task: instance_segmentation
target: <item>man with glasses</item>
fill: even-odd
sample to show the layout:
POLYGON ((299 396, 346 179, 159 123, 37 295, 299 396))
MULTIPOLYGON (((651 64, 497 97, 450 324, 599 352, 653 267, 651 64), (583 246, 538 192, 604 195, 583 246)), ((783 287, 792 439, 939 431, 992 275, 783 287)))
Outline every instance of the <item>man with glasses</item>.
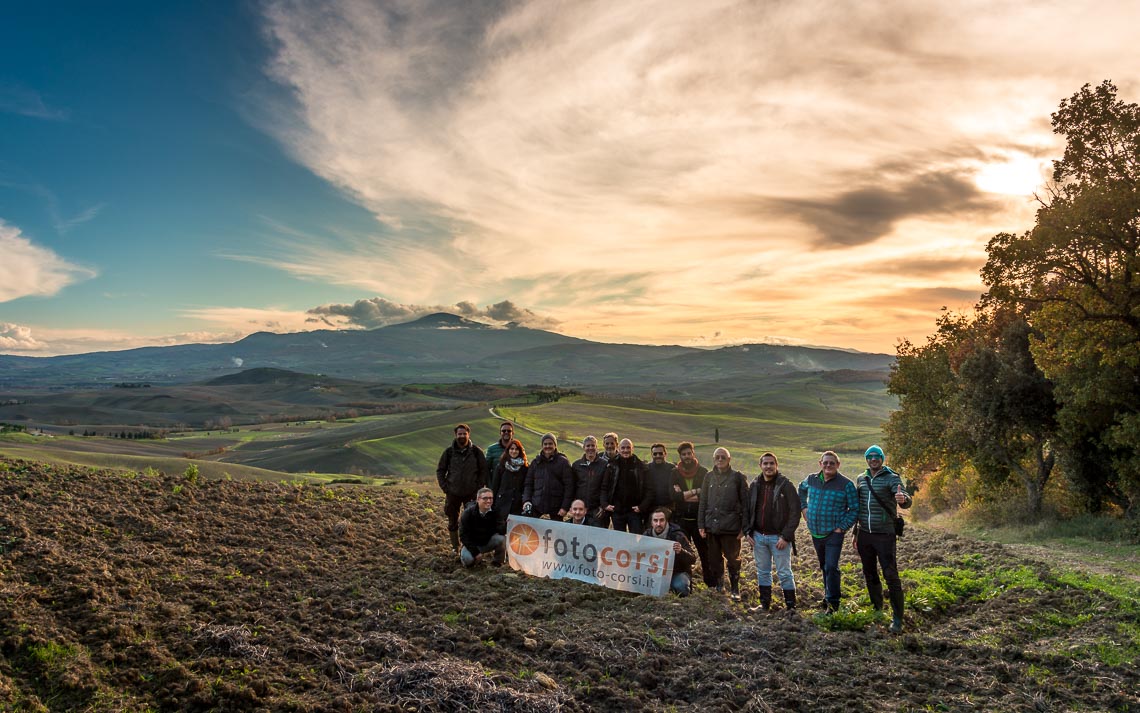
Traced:
POLYGON ((824 579, 825 605, 828 613, 837 613, 842 596, 839 563, 845 532, 855 524, 859 505, 856 487, 850 480, 839 472, 840 460, 835 452, 828 450, 823 453, 819 462, 821 471, 810 475, 801 482, 798 491, 802 511, 810 533, 824 579))
POLYGON ((574 474, 574 489, 575 497, 582 500, 586 509, 590 516, 590 524, 605 528, 610 527, 609 513, 601 508, 601 494, 608 462, 598 454, 597 438, 589 434, 583 440, 583 457, 575 461, 571 467, 574 474))
POLYGON ((901 633, 903 628, 904 596, 897 568, 895 521, 898 507, 909 508, 912 502, 899 474, 884 464, 885 454, 879 445, 873 445, 864 453, 868 468, 858 479, 858 517, 854 545, 859 556, 870 600, 877 611, 881 611, 884 605, 882 586, 878 571, 880 566, 887 585, 893 618, 890 627, 891 633, 901 633))
POLYGON ((477 492, 475 504, 467 508, 463 513, 459 526, 459 535, 462 546, 459 553, 462 564, 466 567, 470 567, 477 563, 487 553, 493 553, 492 563, 496 566, 502 565, 505 555, 505 537, 498 532, 498 521, 492 509, 494 498, 492 489, 484 487, 477 492))
POLYGON ((741 542, 745 525, 748 490, 747 478, 742 473, 731 468, 731 455, 725 447, 718 447, 714 452, 714 467, 705 478, 698 506, 698 524, 700 535, 706 538, 710 572, 718 592, 723 591, 723 576, 726 561, 731 587, 731 596, 734 601, 740 601, 739 578, 741 566, 741 542))
POLYGON ((698 515, 700 495, 708 470, 697 461, 693 443, 686 441, 676 446, 679 460, 675 466, 672 475, 674 522, 681 528, 696 547, 700 560, 703 580, 706 586, 710 588, 717 586, 711 575, 706 539, 700 534, 698 526, 698 515))
POLYGON ((495 467, 499 464, 503 453, 508 449, 511 441, 514 437, 514 431, 513 424, 509 421, 503 421, 500 425, 500 439, 485 449, 486 457, 491 472, 494 472, 495 467))

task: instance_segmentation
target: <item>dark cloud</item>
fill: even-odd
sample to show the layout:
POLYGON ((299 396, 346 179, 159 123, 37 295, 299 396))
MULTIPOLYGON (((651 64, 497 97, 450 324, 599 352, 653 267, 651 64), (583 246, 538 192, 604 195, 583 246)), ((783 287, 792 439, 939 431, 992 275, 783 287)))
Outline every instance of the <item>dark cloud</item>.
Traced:
POLYGON ((505 300, 482 308, 468 300, 451 305, 421 305, 396 303, 379 297, 349 303, 324 305, 308 310, 307 314, 314 315, 306 321, 323 323, 334 328, 347 326, 373 328, 410 321, 430 314, 445 312, 475 320, 500 324, 515 323, 521 326, 548 329, 556 326, 559 322, 505 300))
POLYGON ((979 254, 975 256, 952 257, 930 256, 917 256, 900 258, 895 260, 878 261, 875 265, 875 271, 883 274, 904 275, 908 277, 934 277, 968 270, 978 272, 985 261, 985 255, 979 254))
POLYGON ((894 185, 874 185, 853 189, 829 199, 817 200, 788 200, 779 202, 783 209, 816 229, 820 237, 817 243, 822 247, 851 247, 871 243, 888 234, 896 223, 907 218, 977 211, 997 206, 969 180, 953 173, 927 173, 894 185))
POLYGON ((950 287, 934 287, 902 290, 897 292, 854 300, 855 303, 869 307, 889 309, 894 308, 931 312, 944 306, 955 308, 964 305, 974 305, 980 298, 982 293, 981 288, 973 290, 950 287))

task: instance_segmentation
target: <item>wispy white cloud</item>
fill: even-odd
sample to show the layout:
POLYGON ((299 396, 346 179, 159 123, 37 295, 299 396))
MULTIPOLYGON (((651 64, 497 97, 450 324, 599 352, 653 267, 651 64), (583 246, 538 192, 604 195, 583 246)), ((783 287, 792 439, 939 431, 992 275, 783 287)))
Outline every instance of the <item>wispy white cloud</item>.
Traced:
MULTIPOLYGON (((1074 5, 972 0, 952 6, 905 0, 840 5, 822 0, 793 3, 634 1, 480 3, 271 0, 265 7, 266 32, 275 46, 271 75, 292 91, 295 104, 272 129, 299 160, 371 210, 381 222, 374 235, 297 237, 282 229, 272 254, 250 258, 303 277, 358 286, 399 304, 455 303, 471 295, 532 305, 571 330, 602 313, 670 311, 714 321, 735 289, 755 296, 740 312, 767 313, 771 268, 800 290, 781 295, 781 312, 810 326, 823 308, 830 312, 820 329, 869 322, 847 295, 828 300, 819 279, 858 271, 867 263, 921 258, 922 254, 972 254, 980 265, 987 235, 1021 226, 1028 210, 1007 198, 1008 175, 992 167, 1037 161, 1060 152, 1046 119, 1059 101, 1084 83, 1112 77, 1130 97, 1140 85, 1131 47, 1140 7, 1128 2, 1100 3, 1095 13, 1074 5), (592 267, 603 271, 570 284, 556 275, 588 273, 592 267)), ((868 339, 878 343, 914 324, 884 316, 868 339)), ((943 286, 972 291, 978 277, 966 271, 941 277, 943 286)), ((752 324, 746 333, 798 333, 793 325, 752 324)))
POLYGON ((65 110, 49 106, 40 93, 23 86, 7 82, 0 82, 0 112, 16 114, 29 117, 57 121, 64 120, 69 116, 65 110))
POLYGON ((11 355, 34 356, 48 356, 105 351, 116 351, 146 346, 169 346, 193 343, 219 343, 236 341, 246 335, 249 331, 214 331, 204 330, 165 334, 141 334, 119 329, 39 327, 9 323, 0 323, 0 352, 11 355))
POLYGON ((92 278, 97 274, 93 269, 71 263, 49 249, 34 244, 15 227, 0 221, 0 271, 0 303, 27 296, 43 296, 54 295, 67 286, 76 282, 92 278))

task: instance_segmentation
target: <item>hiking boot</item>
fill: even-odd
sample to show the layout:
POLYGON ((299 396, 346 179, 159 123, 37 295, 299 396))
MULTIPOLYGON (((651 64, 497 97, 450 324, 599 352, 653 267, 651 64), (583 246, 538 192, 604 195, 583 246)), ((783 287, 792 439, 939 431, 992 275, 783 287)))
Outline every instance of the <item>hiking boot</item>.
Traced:
POLYGON ((796 608, 796 589, 785 589, 783 593, 786 609, 793 612, 796 608))
POLYGON ((730 572, 731 595, 731 599, 738 602, 741 601, 741 597, 739 589, 739 574, 734 575, 730 572))
POLYGON ((889 627, 889 632, 893 634, 898 634, 902 633, 903 629, 903 621, 901 616, 894 616, 891 624, 889 627))
POLYGON ((460 549, 459 535, 458 531, 449 531, 449 535, 451 547, 452 551, 458 553, 460 549))
POLYGON ((772 596, 772 586, 759 586, 759 595, 760 601, 759 608, 765 611, 769 610, 771 606, 772 596))

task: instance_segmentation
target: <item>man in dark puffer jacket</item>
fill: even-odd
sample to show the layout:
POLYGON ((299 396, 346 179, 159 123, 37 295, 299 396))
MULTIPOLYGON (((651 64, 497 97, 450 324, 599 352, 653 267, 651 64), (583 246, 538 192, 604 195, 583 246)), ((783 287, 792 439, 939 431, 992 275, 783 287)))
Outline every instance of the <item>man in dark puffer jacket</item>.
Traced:
POLYGON ((452 444, 442 454, 437 466, 437 481, 445 496, 444 511, 447 517, 449 538, 453 553, 459 549, 459 515, 464 505, 474 499, 478 490, 487 484, 489 477, 488 467, 483 451, 470 441, 470 427, 466 424, 459 424, 454 429, 455 437, 452 444))

